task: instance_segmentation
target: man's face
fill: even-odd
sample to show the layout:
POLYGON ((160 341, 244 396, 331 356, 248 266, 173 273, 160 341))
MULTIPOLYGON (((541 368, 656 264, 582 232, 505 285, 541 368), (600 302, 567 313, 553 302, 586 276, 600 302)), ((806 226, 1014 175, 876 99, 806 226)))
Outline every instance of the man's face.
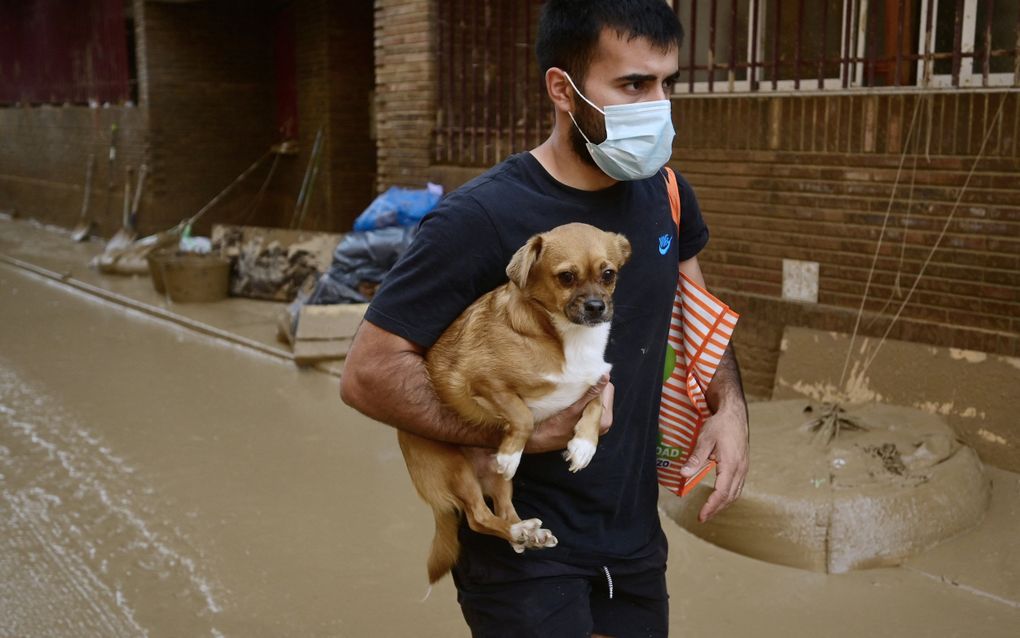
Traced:
MULTIPOLYGON (((591 102, 603 108, 608 105, 626 104, 667 99, 679 73, 677 49, 673 47, 664 52, 644 38, 630 39, 609 28, 602 30, 597 48, 583 81, 578 87, 591 102)), ((599 144, 607 138, 604 116, 576 95, 574 116, 578 126, 571 127, 570 138, 572 148, 581 160, 597 168, 578 129, 582 129, 592 143, 599 144)))

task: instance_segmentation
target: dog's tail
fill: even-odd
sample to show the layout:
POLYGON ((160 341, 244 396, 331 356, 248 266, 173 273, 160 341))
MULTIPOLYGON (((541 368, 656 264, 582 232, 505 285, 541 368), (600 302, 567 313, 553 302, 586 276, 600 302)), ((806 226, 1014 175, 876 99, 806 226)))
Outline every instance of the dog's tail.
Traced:
POLYGON ((457 510, 434 508, 435 524, 435 533, 427 563, 427 568, 429 581, 432 585, 450 571, 459 556, 460 546, 458 536, 458 532, 460 516, 457 510))

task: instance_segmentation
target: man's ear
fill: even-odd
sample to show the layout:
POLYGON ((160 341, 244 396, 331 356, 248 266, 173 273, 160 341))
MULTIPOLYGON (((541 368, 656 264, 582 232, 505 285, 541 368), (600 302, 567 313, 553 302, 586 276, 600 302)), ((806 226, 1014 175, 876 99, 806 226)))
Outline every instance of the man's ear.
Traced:
POLYGON ((545 79, 547 92, 553 104, 556 109, 565 113, 570 112, 574 112, 575 108, 574 101, 574 92, 569 82, 565 76, 563 70, 552 66, 545 74, 545 79))
POLYGON ((524 246, 517 250, 506 269, 506 273, 510 281, 514 283, 518 288, 523 289, 526 287, 529 275, 533 266, 538 260, 541 254, 543 244, 541 235, 536 235, 530 239, 524 246))

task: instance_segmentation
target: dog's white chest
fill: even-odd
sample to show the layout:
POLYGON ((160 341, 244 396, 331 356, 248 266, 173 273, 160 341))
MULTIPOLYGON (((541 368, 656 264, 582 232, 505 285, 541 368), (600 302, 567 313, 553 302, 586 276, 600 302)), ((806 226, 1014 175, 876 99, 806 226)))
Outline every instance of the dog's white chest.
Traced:
POLYGON ((570 325, 560 328, 564 339, 564 351, 565 361, 563 369, 560 373, 547 375, 546 379, 556 385, 553 391, 528 403, 536 421, 540 421, 562 410, 576 402, 603 375, 608 373, 612 366, 603 360, 611 324, 607 322, 593 327, 570 325))

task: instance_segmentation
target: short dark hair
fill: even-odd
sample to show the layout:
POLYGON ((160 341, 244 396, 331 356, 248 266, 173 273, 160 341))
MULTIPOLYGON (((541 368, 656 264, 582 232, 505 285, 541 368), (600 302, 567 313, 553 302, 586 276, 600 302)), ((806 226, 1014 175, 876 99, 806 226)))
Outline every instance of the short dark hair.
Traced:
POLYGON ((679 48, 683 40, 683 30, 675 11, 663 0, 548 0, 542 8, 536 43, 537 62, 543 75, 552 67, 562 68, 571 74, 576 82, 581 84, 593 59, 602 30, 609 27, 630 40, 641 37, 667 52, 672 47, 679 48))

